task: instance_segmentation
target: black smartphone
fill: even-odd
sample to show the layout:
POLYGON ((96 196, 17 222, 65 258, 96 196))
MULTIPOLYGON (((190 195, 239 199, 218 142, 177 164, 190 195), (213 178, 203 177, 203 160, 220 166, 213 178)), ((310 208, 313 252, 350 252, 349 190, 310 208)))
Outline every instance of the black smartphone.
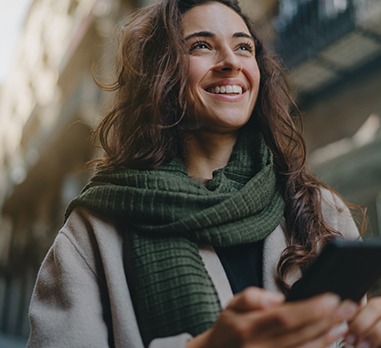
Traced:
POLYGON ((307 270, 301 279, 294 284, 287 297, 287 301, 295 301, 304 299, 327 292, 332 292, 340 296, 343 300, 348 299, 359 302, 366 293, 376 282, 381 276, 381 239, 373 239, 362 241, 352 241, 340 239, 334 239, 325 245, 323 249, 316 259, 307 270))

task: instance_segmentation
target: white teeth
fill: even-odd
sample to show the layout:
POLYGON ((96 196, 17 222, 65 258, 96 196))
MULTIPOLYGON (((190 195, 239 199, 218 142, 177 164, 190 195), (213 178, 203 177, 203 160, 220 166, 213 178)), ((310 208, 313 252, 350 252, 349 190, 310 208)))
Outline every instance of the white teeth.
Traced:
POLYGON ((241 86, 235 85, 228 85, 226 86, 217 86, 213 88, 210 89, 210 92, 216 94, 242 94, 243 92, 243 90, 241 86))

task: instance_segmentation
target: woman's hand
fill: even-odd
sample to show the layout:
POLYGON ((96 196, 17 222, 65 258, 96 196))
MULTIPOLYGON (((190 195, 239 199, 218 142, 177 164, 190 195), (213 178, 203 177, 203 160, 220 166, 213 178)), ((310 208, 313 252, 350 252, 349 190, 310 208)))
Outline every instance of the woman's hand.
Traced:
POLYGON ((349 330, 348 334, 346 338, 346 342, 357 347, 366 348, 381 347, 381 297, 375 297, 370 299, 367 303, 362 306, 354 318, 349 324, 349 330))
POLYGON ((282 295, 271 293, 259 288, 249 288, 234 297, 227 307, 221 312, 214 326, 210 329, 189 342, 187 348, 198 348, 205 347, 210 348, 219 347, 239 348, 260 347, 275 347, 279 348, 292 347, 305 347, 308 343, 308 347, 326 347, 346 334, 347 326, 343 325, 343 321, 352 319, 357 310, 357 306, 349 302, 341 302, 337 296, 329 294, 319 296, 309 300, 291 303, 285 303, 282 295))

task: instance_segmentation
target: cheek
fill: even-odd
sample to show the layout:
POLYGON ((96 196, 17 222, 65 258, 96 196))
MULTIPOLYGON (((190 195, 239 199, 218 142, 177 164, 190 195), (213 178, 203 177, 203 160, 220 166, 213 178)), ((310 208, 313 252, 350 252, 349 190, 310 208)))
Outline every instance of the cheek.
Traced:
POLYGON ((250 113, 252 113, 255 107, 258 98, 260 83, 260 73, 259 68, 256 62, 247 67, 247 77, 249 80, 251 85, 252 91, 250 98, 250 113))
POLYGON ((190 59, 188 72, 187 81, 189 87, 193 87, 198 85, 201 81, 203 74, 201 66, 201 64, 198 64, 198 61, 194 59, 190 59))
POLYGON ((201 88, 201 84, 203 79, 205 75, 205 72, 201 64, 197 60, 193 60, 191 59, 189 63, 189 66, 188 73, 186 81, 187 89, 187 98, 189 103, 193 104, 196 100, 200 99, 201 88))
POLYGON ((260 73, 259 68, 256 62, 251 64, 250 65, 247 70, 249 78, 253 88, 256 89, 258 89, 260 82, 260 73))

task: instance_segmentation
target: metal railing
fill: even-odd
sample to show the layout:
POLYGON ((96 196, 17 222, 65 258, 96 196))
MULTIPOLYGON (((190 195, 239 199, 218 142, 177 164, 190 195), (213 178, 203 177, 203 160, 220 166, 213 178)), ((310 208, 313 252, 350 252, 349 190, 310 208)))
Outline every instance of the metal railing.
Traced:
POLYGON ((279 14, 274 23, 277 34, 276 47, 276 51, 279 53, 287 67, 291 68, 297 65, 301 62, 311 57, 324 48, 355 29, 358 25, 359 21, 366 19, 376 8, 381 9, 381 0, 281 0, 279 7, 279 14))

